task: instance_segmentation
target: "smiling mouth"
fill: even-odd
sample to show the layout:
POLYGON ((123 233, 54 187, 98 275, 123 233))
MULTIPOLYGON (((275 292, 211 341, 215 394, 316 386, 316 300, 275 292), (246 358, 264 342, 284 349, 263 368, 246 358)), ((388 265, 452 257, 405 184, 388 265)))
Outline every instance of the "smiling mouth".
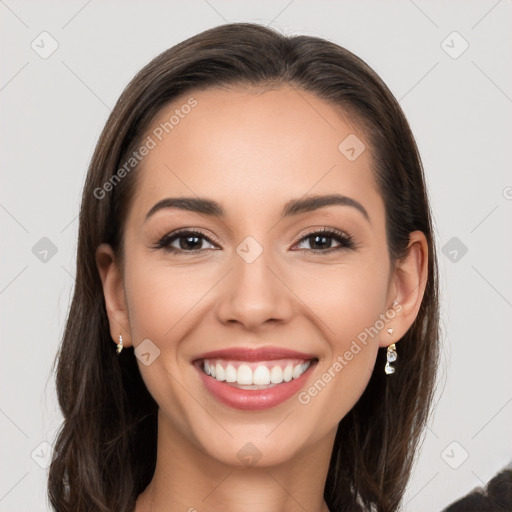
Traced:
POLYGON ((307 371, 311 364, 317 362, 316 358, 308 360, 302 359, 282 359, 266 361, 251 362, 247 361, 225 360, 217 358, 215 359, 204 359, 196 361, 196 366, 205 374, 219 382, 223 382, 235 388, 246 390, 258 390, 267 389, 297 379, 307 371))

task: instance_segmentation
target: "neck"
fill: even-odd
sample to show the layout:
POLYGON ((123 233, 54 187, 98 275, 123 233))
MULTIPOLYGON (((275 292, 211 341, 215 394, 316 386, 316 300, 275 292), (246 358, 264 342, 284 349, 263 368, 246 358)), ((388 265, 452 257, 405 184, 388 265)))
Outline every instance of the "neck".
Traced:
POLYGON ((135 512, 197 512, 221 510, 225 512, 259 512, 263 510, 270 512, 295 512, 307 510, 311 512, 330 512, 323 498, 324 487, 335 433, 298 453, 295 457, 280 464, 271 466, 256 465, 249 467, 237 465, 227 465, 211 457, 177 432, 159 411, 158 428, 157 463, 153 479, 137 500, 135 512))

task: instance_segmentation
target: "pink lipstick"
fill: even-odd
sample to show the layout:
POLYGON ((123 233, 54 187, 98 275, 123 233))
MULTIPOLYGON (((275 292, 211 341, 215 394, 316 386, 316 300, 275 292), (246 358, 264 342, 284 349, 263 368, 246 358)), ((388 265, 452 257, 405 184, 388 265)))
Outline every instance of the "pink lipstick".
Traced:
POLYGON ((305 384, 318 360, 315 355, 274 347, 266 347, 258 349, 237 348, 214 351, 202 354, 193 359, 193 363, 199 373, 201 380, 209 392, 218 400, 224 404, 235 408, 249 410, 261 410, 277 406, 295 395, 305 384))

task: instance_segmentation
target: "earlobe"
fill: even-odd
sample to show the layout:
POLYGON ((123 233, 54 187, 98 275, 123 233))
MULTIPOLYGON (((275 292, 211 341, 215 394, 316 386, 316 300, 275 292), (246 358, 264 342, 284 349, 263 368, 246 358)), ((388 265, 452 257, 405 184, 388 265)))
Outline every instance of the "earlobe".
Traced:
POLYGON ((428 243, 424 234, 420 231, 415 231, 410 233, 407 253, 403 258, 396 262, 394 273, 392 279, 393 283, 392 289, 394 304, 400 304, 400 309, 394 307, 396 314, 390 326, 393 330, 392 336, 382 336, 380 346, 384 347, 396 342, 404 336, 415 320, 422 302, 428 276, 428 243))
POLYGON ((106 244, 101 244, 96 251, 96 263, 102 284, 111 336, 116 346, 119 342, 119 337, 121 334, 124 347, 131 346, 132 342, 130 334, 128 312, 126 304, 123 279, 121 271, 116 261, 114 252, 110 245, 106 244))

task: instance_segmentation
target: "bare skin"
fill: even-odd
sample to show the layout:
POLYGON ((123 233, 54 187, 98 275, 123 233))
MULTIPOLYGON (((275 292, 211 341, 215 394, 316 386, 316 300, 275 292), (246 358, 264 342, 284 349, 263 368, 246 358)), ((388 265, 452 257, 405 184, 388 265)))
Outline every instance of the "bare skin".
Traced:
MULTIPOLYGON (((328 512, 323 492, 337 425, 361 396, 373 372, 378 348, 399 342, 417 315, 425 287, 427 271, 427 243, 422 232, 411 233, 407 258, 391 264, 386 241, 384 204, 374 182, 369 144, 354 124, 337 114, 329 104, 306 92, 284 87, 273 90, 204 91, 191 94, 199 103, 145 158, 137 172, 136 194, 125 225, 124 262, 117 261, 109 245, 99 246, 97 256, 114 344, 122 333, 125 348, 150 339, 161 353, 148 367, 137 360, 144 381, 159 406, 158 460, 153 480, 137 500, 136 512, 213 511, 328 512), (208 393, 191 361, 199 354, 217 348, 278 346, 313 354, 319 359, 308 380, 307 388, 328 372, 335 377, 305 405, 294 396, 278 406, 258 411, 243 411, 224 405, 208 393), (219 202, 225 212, 224 218, 166 207, 145 218, 154 205, 166 197, 201 197, 219 202), (281 218, 282 207, 292 199, 337 193, 358 202, 368 214, 351 205, 331 205, 281 218), (393 303, 400 305, 400 311, 348 361, 341 371, 333 372, 333 363, 347 352, 358 335, 393 308, 393 303), (178 252, 154 248, 165 235, 184 227, 205 235, 190 249, 177 238, 169 242, 178 252), (337 147, 351 132, 364 142, 367 149, 354 161, 349 161, 337 147), (263 250, 250 264, 235 250, 249 235, 263 250), (249 467, 236 455, 250 442, 262 456, 255 466, 249 467), (328 234, 313 236, 322 228, 337 229, 350 236, 353 246, 328 234)), ((161 111, 152 125, 167 121, 181 99, 161 111)))

